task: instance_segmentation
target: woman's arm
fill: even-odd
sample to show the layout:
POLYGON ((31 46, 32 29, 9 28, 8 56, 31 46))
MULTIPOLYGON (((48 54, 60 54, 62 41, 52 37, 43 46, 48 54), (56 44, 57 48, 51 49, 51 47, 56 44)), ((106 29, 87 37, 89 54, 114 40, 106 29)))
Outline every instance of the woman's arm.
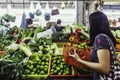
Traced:
POLYGON ((80 33, 81 33, 87 37, 90 38, 89 34, 85 32, 85 31, 81 29, 80 33))
POLYGON ((98 63, 85 61, 79 58, 77 57, 79 56, 75 57, 74 57, 77 61, 83 64, 92 69, 104 74, 108 74, 110 70, 110 54, 109 50, 105 49, 101 49, 97 51, 97 53, 99 61, 98 63))

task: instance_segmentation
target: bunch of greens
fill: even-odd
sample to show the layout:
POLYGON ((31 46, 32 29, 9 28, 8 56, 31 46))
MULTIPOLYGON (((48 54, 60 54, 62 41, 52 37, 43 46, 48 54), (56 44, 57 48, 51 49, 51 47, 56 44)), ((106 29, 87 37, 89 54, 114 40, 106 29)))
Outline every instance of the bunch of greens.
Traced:
POLYGON ((2 16, 2 20, 3 18, 6 22, 10 22, 10 21, 14 22, 16 18, 17 17, 7 14, 6 14, 2 16))
POLYGON ((22 51, 19 47, 18 49, 14 50, 16 49, 9 49, 7 54, 3 56, 2 57, 0 61, 0 69, 1 67, 0 72, 0 76, 4 77, 3 78, 2 80, 21 80, 22 77, 21 77, 24 70, 23 69, 23 64, 24 66, 27 58, 27 57, 23 50, 22 51))

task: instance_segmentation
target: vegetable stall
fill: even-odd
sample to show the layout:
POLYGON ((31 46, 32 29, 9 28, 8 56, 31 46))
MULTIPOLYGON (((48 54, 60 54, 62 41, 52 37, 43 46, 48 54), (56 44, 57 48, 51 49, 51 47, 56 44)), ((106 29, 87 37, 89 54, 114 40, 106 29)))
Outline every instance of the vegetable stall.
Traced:
MULTIPOLYGON (((85 27, 85 26, 78 24, 76 24, 74 28, 71 28, 68 24, 63 31, 55 34, 50 35, 52 36, 37 38, 37 33, 45 31, 41 26, 38 26, 35 30, 25 29, 18 28, 18 33, 16 34, 11 34, 16 28, 14 27, 9 29, 6 34, 0 34, 1 38, 0 39, 1 43, 0 48, 1 52, 4 52, 4 55, 1 56, 0 63, 0 68, 1 66, 0 73, 0 79, 9 80, 27 80, 25 79, 32 80, 44 80, 49 79, 53 80, 60 79, 67 79, 71 80, 76 79, 83 79, 88 80, 92 79, 92 70, 74 60, 74 59, 68 56, 69 51, 72 55, 73 51, 73 48, 77 48, 78 50, 78 54, 82 59, 90 61, 89 55, 91 47, 87 46, 87 44, 89 41, 89 39, 85 36, 76 32, 81 29, 82 29, 86 32, 88 32, 85 27)), ((118 39, 118 33, 116 33, 117 38, 115 39, 118 39)), ((120 45, 118 44, 117 44, 118 46, 120 45)), ((119 52, 116 53, 119 54, 119 52)))
MULTIPOLYGON (((39 79, 68 79, 72 78, 73 79, 77 76, 83 78, 87 77, 90 78, 92 77, 92 70, 86 69, 88 68, 82 68, 84 67, 79 68, 69 64, 65 63, 65 59, 63 53, 63 46, 67 44, 70 45, 72 40, 70 38, 72 33, 71 32, 71 28, 67 25, 63 32, 55 34, 49 37, 45 37, 37 38, 37 33, 44 31, 44 29, 40 26, 39 26, 34 30, 18 28, 18 33, 16 34, 12 34, 16 28, 17 27, 10 28, 5 35, 3 34, 1 34, 1 39, 0 37, 1 44, 0 42, 1 46, 0 47, 1 51, 5 51, 7 53, 3 55, 2 54, 0 61, 0 66, 1 68, 0 73, 0 78, 4 78, 6 80, 13 80, 13 79, 17 80, 34 79, 32 80, 39 79), (66 30, 67 27, 67 32, 66 30), (59 39, 56 39, 57 38, 59 39)), ((88 48, 85 41, 79 44, 80 45, 74 44, 75 47, 83 48, 88 48)), ((85 37, 84 36, 80 39, 83 41, 84 41, 85 37)), ((78 38, 74 38, 76 39, 72 39, 75 40, 78 38)), ((80 38, 82 36, 81 34, 80 38)), ((73 30, 75 30, 74 28, 73 30)))

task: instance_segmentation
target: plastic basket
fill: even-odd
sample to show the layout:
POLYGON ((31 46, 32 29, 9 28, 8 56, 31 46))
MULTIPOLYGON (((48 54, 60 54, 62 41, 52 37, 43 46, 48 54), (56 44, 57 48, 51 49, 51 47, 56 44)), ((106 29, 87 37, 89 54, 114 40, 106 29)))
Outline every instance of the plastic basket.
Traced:
MULTIPOLYGON (((43 56, 49 57, 49 63, 48 67, 47 74, 43 75, 38 74, 36 75, 37 74, 32 75, 30 74, 31 75, 27 74, 26 75, 24 74, 23 73, 22 78, 25 79, 37 80, 38 79, 44 80, 48 78, 49 69, 50 65, 50 55, 40 55, 43 56)), ((42 62, 41 61, 41 63, 42 63, 42 62)), ((40 66, 41 66, 41 65, 40 64, 40 66)))
POLYGON ((79 48, 73 46, 67 45, 65 44, 63 47, 63 51, 64 59, 65 63, 70 65, 78 67, 78 66, 81 67, 86 67, 86 66, 80 63, 73 58, 69 56, 69 51, 70 53, 71 48, 75 48, 81 50, 83 51, 81 51, 82 55, 80 54, 78 54, 81 59, 88 61, 90 61, 89 54, 90 53, 89 49, 85 49, 79 48))
MULTIPOLYGON (((73 67, 71 66, 69 64, 69 67, 71 67, 71 74, 51 74, 52 65, 53 61, 53 57, 56 56, 60 56, 64 61, 63 56, 64 55, 51 55, 50 65, 49 70, 49 77, 52 78, 62 78, 62 79, 70 77, 68 78, 73 77, 75 76, 75 72, 73 67)), ((58 66, 59 65, 55 66, 58 67, 58 66)), ((58 61, 58 60, 57 59, 57 61, 58 61)))

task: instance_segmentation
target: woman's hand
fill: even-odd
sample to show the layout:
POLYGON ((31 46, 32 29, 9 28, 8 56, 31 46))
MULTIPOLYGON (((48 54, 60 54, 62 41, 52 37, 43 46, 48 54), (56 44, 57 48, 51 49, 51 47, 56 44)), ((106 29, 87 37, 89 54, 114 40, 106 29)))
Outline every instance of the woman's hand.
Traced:
POLYGON ((74 53, 71 54, 69 51, 69 56, 70 56, 77 60, 77 61, 80 60, 81 60, 77 53, 76 54, 76 49, 72 49, 74 50, 74 53))
POLYGON ((89 38, 90 37, 88 33, 86 33, 82 28, 80 32, 81 33, 87 37, 89 38))

